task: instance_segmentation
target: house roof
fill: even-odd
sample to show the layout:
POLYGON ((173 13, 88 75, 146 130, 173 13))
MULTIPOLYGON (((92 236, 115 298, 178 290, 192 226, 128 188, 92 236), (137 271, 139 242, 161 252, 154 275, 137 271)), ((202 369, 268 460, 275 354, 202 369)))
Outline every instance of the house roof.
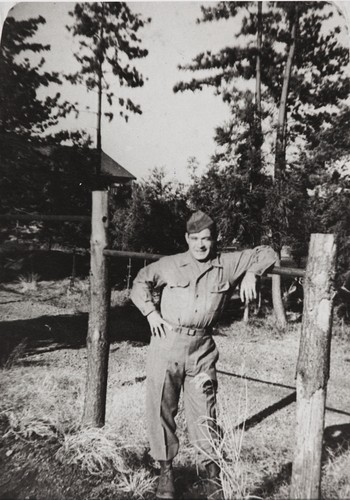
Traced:
POLYGON ((114 160, 102 150, 101 153, 101 173, 107 175, 108 175, 126 180, 136 180, 136 177, 118 163, 118 162, 114 160))
POLYGON ((0 134, 0 145, 3 144, 7 149, 11 148, 14 152, 17 160, 23 161, 27 161, 30 156, 35 160, 35 152, 40 154, 50 162, 58 163, 63 162, 76 161, 77 153, 82 160, 87 159, 86 164, 96 172, 100 169, 102 176, 108 177, 113 182, 122 182, 126 183, 137 178, 103 151, 99 152, 96 148, 80 148, 73 146, 48 144, 48 145, 37 144, 35 141, 31 142, 15 134, 0 134))

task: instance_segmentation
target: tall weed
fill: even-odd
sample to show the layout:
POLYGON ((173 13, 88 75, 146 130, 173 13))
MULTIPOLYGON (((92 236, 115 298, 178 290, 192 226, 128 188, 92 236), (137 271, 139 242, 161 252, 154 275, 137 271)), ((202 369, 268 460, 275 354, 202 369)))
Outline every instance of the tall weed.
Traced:
POLYGON ((242 451, 245 431, 244 427, 244 423, 247 417, 248 400, 247 385, 247 381, 244 381, 243 388, 240 393, 234 407, 228 402, 220 401, 218 405, 218 413, 217 430, 213 432, 211 422, 202 424, 212 431, 208 433, 210 437, 210 443, 214 451, 215 460, 221 471, 222 489, 225 499, 230 500, 234 498, 252 498, 249 494, 248 466, 245 462, 242 456, 242 451))
POLYGON ((141 469, 141 470, 133 472, 129 474, 123 474, 119 480, 118 489, 123 492, 130 494, 131 498, 139 498, 143 499, 145 495, 153 491, 157 478, 149 474, 145 469, 141 469))
POLYGON ((8 353, 7 358, 3 365, 4 370, 9 370, 19 363, 20 360, 23 356, 28 344, 28 338, 24 338, 8 353))
POLYGON ((32 272, 24 275, 20 275, 17 280, 19 285, 21 289, 21 292, 24 293, 31 291, 36 291, 38 287, 38 281, 40 280, 40 276, 36 273, 32 272))
POLYGON ((81 411, 83 380, 76 375, 65 370, 57 369, 53 372, 42 368, 32 368, 15 368, 2 371, 0 388, 2 393, 1 409, 7 414, 10 423, 9 432, 16 434, 24 438, 38 437, 57 438, 77 428, 79 424, 81 411))
POLYGON ((71 435, 65 435, 61 448, 57 451, 57 458, 66 463, 80 465, 80 467, 93 475, 109 474, 112 472, 127 473, 129 470, 125 463, 123 456, 123 448, 119 442, 118 435, 106 427, 101 428, 85 428, 71 435))

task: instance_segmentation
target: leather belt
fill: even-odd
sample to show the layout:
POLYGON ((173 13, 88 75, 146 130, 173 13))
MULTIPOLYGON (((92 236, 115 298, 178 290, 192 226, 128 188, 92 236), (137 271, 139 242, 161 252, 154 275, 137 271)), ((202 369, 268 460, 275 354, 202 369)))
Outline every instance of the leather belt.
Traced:
POLYGON ((212 329, 211 327, 203 328, 191 328, 178 325, 172 325, 173 331, 175 331, 179 333, 184 334, 191 336, 197 336, 195 335, 202 336, 207 335, 212 333, 212 329))

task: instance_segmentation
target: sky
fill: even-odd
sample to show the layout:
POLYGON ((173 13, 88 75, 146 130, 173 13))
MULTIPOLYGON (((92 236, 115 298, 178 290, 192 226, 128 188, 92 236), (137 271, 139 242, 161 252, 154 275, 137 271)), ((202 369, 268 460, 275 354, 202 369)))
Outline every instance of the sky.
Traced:
MULTIPOLYGON (((138 32, 143 46, 150 52, 146 58, 135 61, 135 65, 147 80, 143 88, 123 90, 114 89, 115 94, 129 97, 141 106, 143 115, 131 115, 128 123, 118 116, 115 108, 115 118, 110 122, 104 120, 102 126, 102 149, 139 179, 146 178, 154 167, 163 167, 169 176, 186 183, 189 179, 187 165, 189 157, 195 157, 199 163, 199 174, 204 171, 215 149, 214 135, 215 127, 223 124, 229 117, 229 107, 210 89, 195 92, 173 93, 173 87, 177 82, 193 78, 193 73, 178 70, 178 65, 190 63, 193 57, 205 50, 216 51, 230 44, 239 27, 233 19, 210 23, 197 24, 196 19, 201 16, 200 6, 204 3, 187 1, 135 2, 128 3, 132 10, 152 19, 151 23, 138 32)), ((68 14, 75 3, 63 2, 25 2, 14 4, 11 14, 20 19, 42 15, 46 20, 46 25, 38 29, 37 40, 51 45, 51 51, 47 53, 45 69, 50 70, 72 72, 77 68, 73 54, 77 47, 77 42, 64 26, 72 24, 72 19, 68 14)), ((92 92, 88 94, 84 88, 66 83, 58 89, 52 88, 52 92, 59 90, 66 100, 78 101, 81 112, 77 120, 72 117, 62 126, 74 129, 84 128, 95 139, 96 131, 96 115, 92 111, 97 110, 97 95, 92 92), (86 105, 91 108, 85 112, 86 105)), ((349 9, 350 2, 340 2, 349 9)), ((204 2, 209 5, 214 3, 204 2)))

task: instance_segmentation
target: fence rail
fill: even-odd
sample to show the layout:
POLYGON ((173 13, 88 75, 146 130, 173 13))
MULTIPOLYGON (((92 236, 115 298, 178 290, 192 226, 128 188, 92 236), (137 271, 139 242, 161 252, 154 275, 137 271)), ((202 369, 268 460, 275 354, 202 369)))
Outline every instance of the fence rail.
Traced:
MULTIPOLYGON (((296 390, 297 422, 296 434, 297 438, 292 469, 291 498, 298 499, 312 499, 320 497, 320 492, 325 405, 329 372, 332 319, 336 250, 334 235, 312 234, 310 243, 307 270, 285 267, 275 267, 269 274, 305 278, 304 309, 297 372, 296 390)), ((164 255, 122 251, 108 249, 108 193, 103 191, 93 191, 92 216, 66 215, 8 214, 0 215, 0 220, 20 220, 27 221, 36 220, 86 222, 92 222, 91 243, 91 270, 90 274, 91 288, 91 299, 87 340, 87 373, 83 421, 84 425, 103 426, 105 421, 105 413, 109 350, 108 331, 110 300, 107 257, 124 257, 155 261, 164 255)))
POLYGON ((56 215, 34 214, 0 214, 0 220, 15 221, 24 221, 28 222, 36 220, 37 221, 56 221, 63 222, 61 221, 74 222, 91 222, 91 217, 84 215, 56 215))
MULTIPOLYGON (((63 215, 29 214, 0 214, 0 220, 15 221, 52 221, 83 222, 91 222, 91 217, 84 215, 63 215)), ((103 250, 103 255, 110 257, 122 257, 140 259, 151 261, 158 260, 165 255, 150 253, 144 253, 127 251, 123 251, 108 249, 103 250)), ((285 267, 279 267, 275 266, 273 270, 268 274, 273 274, 285 276, 301 277, 301 278, 305 276, 305 270, 297 268, 285 267)), ((235 250, 233 246, 231 250, 235 250)))
MULTIPOLYGON (((103 252, 104 255, 110 257, 123 257, 130 258, 141 259, 149 261, 154 261, 158 260, 165 255, 160 254, 146 253, 133 252, 127 251, 122 251, 109 249, 105 249, 103 252)), ((281 267, 275 266, 268 274, 273 274, 285 276, 301 277, 301 278, 305 276, 305 270, 297 268, 281 267)))

